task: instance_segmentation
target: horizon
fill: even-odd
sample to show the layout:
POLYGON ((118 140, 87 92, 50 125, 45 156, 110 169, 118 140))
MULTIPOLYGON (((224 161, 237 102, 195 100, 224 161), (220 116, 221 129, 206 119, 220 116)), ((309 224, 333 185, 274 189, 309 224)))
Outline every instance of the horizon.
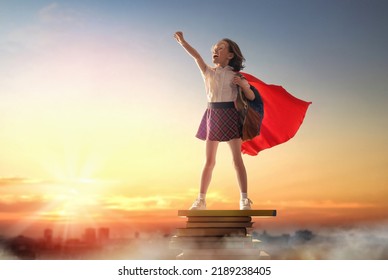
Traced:
MULTIPOLYGON (((95 229, 104 228, 109 228, 111 238, 127 238, 138 234, 146 236, 150 236, 173 235, 177 228, 184 227, 186 221, 183 217, 175 215, 173 218, 170 214, 178 212, 174 210, 172 211, 166 211, 159 217, 155 219, 150 215, 144 215, 136 219, 129 216, 130 222, 126 221, 120 223, 116 222, 97 222, 93 224, 58 222, 46 223, 48 222, 35 222, 21 230, 13 222, 8 224, 4 223, 0 224, 0 237, 11 238, 21 236, 36 238, 42 237, 45 230, 51 229, 55 238, 69 239, 78 238, 82 236, 86 229, 91 228, 95 229)), ((293 220, 287 223, 288 218, 286 217, 278 221, 278 216, 273 217, 252 217, 253 225, 250 231, 257 232, 267 232, 268 234, 276 236, 286 234, 292 234, 300 230, 308 230, 318 234, 330 234, 335 232, 364 230, 368 228, 383 228, 388 226, 388 220, 367 220, 363 222, 351 223, 334 222, 328 223, 313 223, 310 221, 299 223, 293 220)))

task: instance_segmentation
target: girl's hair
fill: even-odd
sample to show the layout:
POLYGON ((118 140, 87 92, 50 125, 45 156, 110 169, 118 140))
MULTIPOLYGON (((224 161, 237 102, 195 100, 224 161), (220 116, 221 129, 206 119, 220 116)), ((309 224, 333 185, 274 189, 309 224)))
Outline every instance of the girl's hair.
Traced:
POLYGON ((224 41, 228 43, 229 47, 229 52, 233 53, 235 55, 234 56, 229 62, 229 66, 231 66, 232 67, 234 71, 239 71, 241 70, 246 66, 242 64, 245 60, 239 47, 235 42, 230 39, 226 38, 225 38, 220 41, 224 41))

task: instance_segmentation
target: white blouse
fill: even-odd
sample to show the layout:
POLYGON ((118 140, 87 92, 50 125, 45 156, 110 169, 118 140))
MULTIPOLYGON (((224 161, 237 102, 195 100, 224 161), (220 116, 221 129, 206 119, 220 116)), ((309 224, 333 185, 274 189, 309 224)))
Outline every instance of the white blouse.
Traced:
MULTIPOLYGON (((236 100, 238 91, 236 85, 232 83, 232 81, 236 74, 231 66, 211 68, 212 67, 207 66, 205 71, 203 74, 208 102, 233 102, 236 100)), ((242 82, 248 83, 244 78, 242 82)))

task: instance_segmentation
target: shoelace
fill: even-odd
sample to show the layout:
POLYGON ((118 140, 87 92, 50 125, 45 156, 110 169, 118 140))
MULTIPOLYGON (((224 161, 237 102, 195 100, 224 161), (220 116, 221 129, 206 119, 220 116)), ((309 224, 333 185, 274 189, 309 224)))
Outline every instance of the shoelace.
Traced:
POLYGON ((253 202, 248 198, 246 198, 242 200, 243 204, 246 205, 253 204, 253 202))
POLYGON ((197 199, 193 204, 193 206, 199 206, 201 204, 205 204, 205 201, 202 199, 197 199))

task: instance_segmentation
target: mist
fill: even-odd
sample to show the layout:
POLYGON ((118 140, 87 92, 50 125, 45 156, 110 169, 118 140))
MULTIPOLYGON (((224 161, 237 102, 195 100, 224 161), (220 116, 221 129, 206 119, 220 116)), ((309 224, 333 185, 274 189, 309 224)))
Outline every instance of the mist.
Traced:
POLYGON ((262 240, 264 249, 271 255, 271 259, 292 260, 388 260, 388 224, 387 224, 369 225, 360 225, 349 228, 324 228, 314 232, 306 229, 297 231, 292 234, 287 234, 275 236, 271 236, 266 240, 262 240))
MULTIPOLYGON (((345 228, 324 228, 317 230, 301 229, 290 233, 278 234, 273 234, 262 229, 253 229, 251 233, 253 239, 257 239, 261 241, 259 248, 269 254, 270 259, 279 260, 388 260, 388 223, 383 224, 361 225, 345 228)), ((25 237, 4 238, 0 239, 0 259, 79 259, 120 260, 124 259, 131 260, 168 260, 175 259, 182 251, 178 249, 173 249, 169 246, 171 238, 174 234, 174 229, 170 234, 154 233, 141 233, 130 238, 111 239, 102 244, 87 244, 83 243, 46 247, 40 241, 25 237)))

